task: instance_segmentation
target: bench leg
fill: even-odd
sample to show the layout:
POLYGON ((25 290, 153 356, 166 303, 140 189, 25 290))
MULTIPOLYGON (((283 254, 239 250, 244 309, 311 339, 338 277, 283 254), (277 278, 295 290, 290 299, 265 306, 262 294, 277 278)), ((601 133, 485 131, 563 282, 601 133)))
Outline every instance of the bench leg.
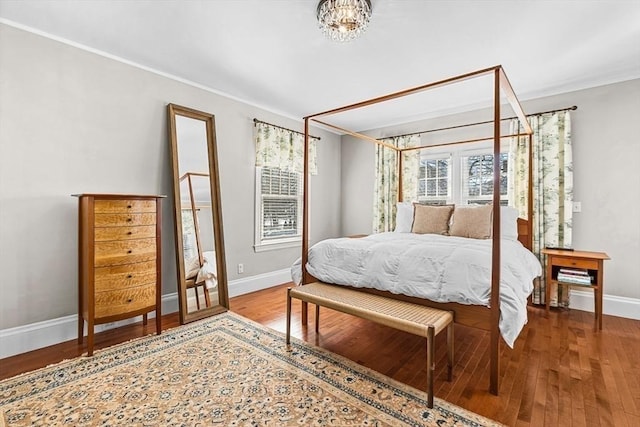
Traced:
POLYGON ((429 408, 433 408, 433 378, 435 367, 435 361, 434 340, 435 330, 431 325, 427 330, 427 385, 428 403, 427 405, 429 408))
POLYGON ((454 355, 454 324, 452 321, 447 327, 447 331, 448 365, 448 381, 451 382, 453 377, 454 355))
POLYGON ((320 310, 320 306, 316 304, 315 317, 315 331, 317 335, 319 332, 319 320, 320 310))
POLYGON ((288 288, 287 291, 286 315, 286 344, 289 345, 290 343, 290 337, 291 315, 291 295, 290 297, 291 288, 288 288))
POLYGON ((308 323, 308 303, 305 301, 301 301, 302 307, 302 323, 303 325, 307 325, 308 323))

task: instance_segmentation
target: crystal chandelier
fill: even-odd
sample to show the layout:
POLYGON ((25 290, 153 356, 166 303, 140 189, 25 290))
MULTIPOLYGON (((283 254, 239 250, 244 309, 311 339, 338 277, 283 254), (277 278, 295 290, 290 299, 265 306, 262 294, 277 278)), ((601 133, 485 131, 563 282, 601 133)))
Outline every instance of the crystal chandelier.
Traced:
POLYGON ((370 0, 320 0, 317 9, 317 17, 320 28, 327 37, 335 41, 343 42, 352 40, 360 36, 366 29, 370 20, 371 14, 371 4, 370 0))

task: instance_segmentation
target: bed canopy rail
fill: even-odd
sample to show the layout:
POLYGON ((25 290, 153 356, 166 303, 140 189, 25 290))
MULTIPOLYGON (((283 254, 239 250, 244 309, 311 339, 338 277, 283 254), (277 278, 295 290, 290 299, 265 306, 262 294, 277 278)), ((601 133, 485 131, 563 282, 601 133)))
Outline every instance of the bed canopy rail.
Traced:
MULTIPOLYGON (((393 149, 402 154, 402 149, 375 138, 328 123, 320 118, 365 107, 479 77, 493 75, 493 119, 486 123, 493 123, 493 135, 476 140, 456 141, 448 145, 493 140, 493 151, 494 159, 500 155, 500 142, 502 138, 500 126, 501 118, 501 94, 505 97, 521 124, 523 132, 511 136, 528 136, 530 149, 533 131, 509 81, 501 65, 483 69, 385 95, 304 117, 304 131, 305 137, 303 187, 303 221, 301 265, 302 269, 302 285, 316 280, 307 272, 306 265, 308 260, 309 246, 309 127, 310 121, 326 126, 364 140, 393 149)), ((490 384, 489 389, 492 394, 497 395, 499 387, 499 329, 500 307, 499 289, 500 283, 500 164, 496 161, 493 165, 493 225, 490 309, 490 384)), ((532 200, 531 188, 529 190, 529 208, 528 223, 531 224, 532 200)), ((308 315, 307 305, 303 302, 302 317, 304 323, 308 315)), ((529 168, 529 179, 531 184, 531 168, 529 168)), ((532 155, 529 148, 529 161, 532 155)), ((433 146, 425 146, 419 148, 428 148, 433 146)))
MULTIPOLYGON (((488 124, 493 123, 493 119, 484 121, 477 122, 459 125, 449 126, 440 128, 428 129, 420 131, 413 132, 396 135, 388 136, 384 138, 393 138, 410 136, 436 132, 445 131, 472 126, 488 124)), ((574 111, 578 109, 577 105, 572 105, 574 106, 563 108, 550 110, 533 113, 528 114, 528 117, 559 112, 568 111, 574 111)), ((513 116, 500 119, 502 121, 512 120, 518 118, 517 116, 513 116)))

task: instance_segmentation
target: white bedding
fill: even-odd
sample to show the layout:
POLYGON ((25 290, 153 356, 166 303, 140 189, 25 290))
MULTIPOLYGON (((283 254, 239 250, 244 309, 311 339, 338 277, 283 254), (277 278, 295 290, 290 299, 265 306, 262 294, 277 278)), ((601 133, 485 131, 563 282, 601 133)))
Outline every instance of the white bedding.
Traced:
MULTIPOLYGON (((491 240, 485 240, 428 234, 398 233, 389 232, 376 234, 361 238, 344 238, 323 240, 310 248, 307 269, 309 273, 323 282, 384 290, 394 293, 424 298, 434 301, 489 306, 491 275, 491 240)), ((518 241, 503 239, 501 243, 501 276, 500 285, 501 313, 499 325, 501 334, 511 348, 527 320, 526 304, 527 298, 533 289, 533 279, 542 274, 542 268, 537 258, 518 241)), ((292 265, 292 278, 298 285, 301 281, 300 258, 292 265)))

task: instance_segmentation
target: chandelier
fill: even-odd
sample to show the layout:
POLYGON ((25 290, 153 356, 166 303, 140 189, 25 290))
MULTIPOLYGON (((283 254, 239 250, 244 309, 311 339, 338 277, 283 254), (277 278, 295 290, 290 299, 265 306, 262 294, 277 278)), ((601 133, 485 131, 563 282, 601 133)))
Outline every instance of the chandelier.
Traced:
POLYGON ((320 29, 329 38, 335 41, 343 42, 352 40, 360 36, 366 29, 370 20, 371 14, 371 4, 370 0, 320 0, 317 9, 317 17, 320 29))

